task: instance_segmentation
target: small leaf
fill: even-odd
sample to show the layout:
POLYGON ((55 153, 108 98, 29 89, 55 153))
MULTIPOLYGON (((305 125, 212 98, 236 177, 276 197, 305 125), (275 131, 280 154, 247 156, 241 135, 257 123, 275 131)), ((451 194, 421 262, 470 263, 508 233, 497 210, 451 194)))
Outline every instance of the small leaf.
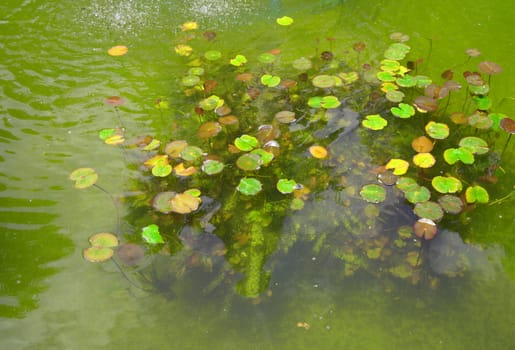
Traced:
POLYGON ((315 87, 322 88, 329 88, 334 86, 335 84, 335 79, 333 76, 329 75, 316 75, 312 80, 312 82, 315 87))
POLYGON ((89 237, 89 241, 92 246, 94 246, 102 248, 110 248, 118 246, 119 242, 117 236, 111 233, 103 232, 102 233, 98 233, 93 235, 89 237))
POLYGON ((182 44, 176 45, 174 49, 177 54, 181 56, 190 56, 193 51, 193 48, 190 46, 182 44))
POLYGON ((413 163, 419 167, 422 168, 428 168, 432 167, 435 163, 436 161, 434 157, 431 153, 417 153, 413 158, 413 163))
POLYGON ((151 244, 155 244, 164 243, 164 241, 159 231, 159 227, 155 224, 151 224, 151 225, 144 227, 141 234, 143 239, 148 243, 151 244))
POLYGON ((281 81, 280 77, 276 76, 268 75, 270 74, 265 74, 260 79, 262 84, 267 86, 270 87, 275 87, 279 85, 281 81))
POLYGON ((87 188, 95 184, 98 179, 98 175, 93 168, 78 168, 73 171, 69 176, 69 180, 75 181, 74 187, 78 189, 82 189, 87 188))
POLYGON ((374 184, 370 184, 362 187, 361 191, 360 189, 360 194, 362 198, 368 202, 375 203, 379 203, 385 200, 386 196, 386 192, 384 188, 381 186, 374 184))
POLYGON ((112 47, 107 51, 110 56, 120 56, 124 55, 128 52, 128 48, 126 46, 122 45, 118 45, 112 47))
POLYGON ((421 218, 415 223, 414 228, 414 232, 416 236, 429 240, 435 237, 437 233, 437 228, 435 223, 433 220, 426 218, 421 218))
POLYGON ((396 175, 404 175, 407 171, 409 167, 409 163, 407 161, 400 159, 392 159, 386 164, 385 168, 388 169, 394 169, 393 174, 396 175))
POLYGON ((291 17, 285 16, 281 17, 276 19, 277 24, 281 25, 282 26, 287 26, 291 25, 294 21, 291 17))
POLYGON ((259 141, 253 136, 247 135, 246 133, 235 139, 234 144, 239 150, 244 151, 250 151, 255 148, 259 147, 259 141))
POLYGON ((455 164, 458 160, 465 164, 473 164, 475 160, 474 157, 473 153, 468 150, 468 149, 460 147, 461 148, 455 149, 457 148, 450 148, 445 150, 443 155, 446 162, 451 165, 455 164))
POLYGON ((432 185, 434 189, 441 193, 454 193, 459 192, 462 190, 462 186, 461 181, 454 177, 448 176, 450 177, 439 176, 437 176, 432 179, 432 185))
POLYGON ((431 194, 429 190, 424 186, 418 186, 414 187, 413 187, 408 190, 405 191, 405 196, 408 201, 413 204, 427 202, 430 198, 431 194))
POLYGON ((478 137, 465 137, 460 140, 459 144, 460 148, 465 149, 469 151, 473 154, 479 154, 479 155, 487 153, 489 150, 488 144, 482 139, 478 137))
POLYGON ((239 54, 234 57, 234 58, 230 60, 230 64, 238 67, 243 65, 248 62, 247 61, 246 57, 243 55, 239 54))
POLYGON ((424 218, 429 219, 435 221, 439 221, 443 217, 444 213, 440 205, 436 202, 426 201, 427 202, 419 203, 415 204, 414 213, 420 217, 420 218, 424 218))
POLYGON ((262 163, 262 160, 260 156, 256 154, 248 153, 240 156, 236 161, 236 163, 237 167, 245 171, 252 171, 257 170, 261 167, 262 163))
POLYGON ((438 203, 442 206, 443 210, 447 213, 453 214, 457 214, 461 212, 463 208, 463 204, 462 200, 458 197, 454 195, 444 195, 438 199, 438 203))
POLYGON ((294 68, 303 71, 308 70, 312 68, 312 63, 309 59, 305 57, 301 57, 301 58, 294 60, 292 64, 294 68))
POLYGON ((376 115, 367 115, 363 121, 362 120, 362 125, 367 128, 373 130, 380 130, 384 128, 388 123, 386 119, 382 118, 379 114, 374 114, 376 115))
POLYGON ((181 214, 187 214, 197 210, 201 202, 201 198, 198 197, 191 194, 186 191, 186 192, 176 194, 170 201, 171 203, 171 208, 173 212, 181 214))
POLYGON ((224 164, 221 162, 216 160, 210 159, 204 161, 201 168, 206 174, 210 175, 214 175, 220 173, 224 168, 224 164))
POLYGON ((261 182, 257 179, 253 178, 242 178, 240 181, 238 187, 237 185, 237 190, 243 194, 248 195, 254 195, 258 193, 262 190, 262 186, 261 182))
POLYGON ((431 121, 426 124, 425 129, 429 136, 433 138, 434 139, 444 139, 448 137, 449 135, 449 128, 446 124, 442 123, 438 123, 433 121, 431 121))
POLYGON ((409 118, 414 115, 415 115, 415 108, 412 106, 408 104, 404 103, 399 103, 398 107, 393 107, 390 109, 393 115, 397 117, 405 119, 409 118))
POLYGON ((84 249, 83 253, 83 257, 87 260, 91 262, 101 262, 109 260, 114 254, 114 253, 113 249, 105 247, 100 247, 95 246, 84 249))
POLYGON ((326 148, 322 146, 314 145, 309 148, 309 152, 314 158, 321 159, 326 158, 328 154, 328 152, 326 148))
POLYGON ((287 194, 291 193, 295 190, 301 189, 302 185, 296 183, 296 181, 292 179, 279 179, 276 185, 277 190, 283 194, 287 194))
POLYGON ((471 186, 466 189, 465 196, 468 203, 488 203, 489 201, 489 195, 487 191, 482 187, 478 185, 474 186, 471 186))
POLYGON ((205 52, 204 55, 205 58, 210 61, 215 61, 221 58, 222 55, 220 51, 215 50, 212 50, 205 52))

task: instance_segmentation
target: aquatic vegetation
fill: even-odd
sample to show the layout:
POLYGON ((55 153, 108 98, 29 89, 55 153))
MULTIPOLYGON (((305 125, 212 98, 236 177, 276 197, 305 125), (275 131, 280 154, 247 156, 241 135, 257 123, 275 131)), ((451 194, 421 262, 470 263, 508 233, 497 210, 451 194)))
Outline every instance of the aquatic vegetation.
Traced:
MULTIPOLYGON (((157 99, 163 129, 157 138, 146 135, 129 144, 117 107, 125 101, 117 96, 108 97, 104 102, 113 107, 119 119, 120 127, 100 130, 99 138, 109 145, 117 145, 133 158, 142 175, 129 184, 138 195, 127 200, 129 222, 134 232, 116 232, 126 241, 118 249, 118 258, 127 266, 137 266, 145 254, 181 259, 173 274, 180 276, 193 265, 200 264, 210 270, 216 250, 227 264, 208 290, 216 289, 221 280, 239 276, 235 289, 242 295, 256 299, 267 287, 274 263, 267 264, 273 254, 285 255, 294 244, 310 243, 315 254, 323 253, 343 263, 342 276, 351 276, 361 269, 377 276, 394 276, 416 284, 424 282, 433 287, 436 279, 428 269, 424 254, 425 243, 433 239, 449 217, 464 215, 477 204, 489 203, 488 185, 481 186, 478 182, 488 169, 498 168, 513 131, 513 120, 503 114, 492 112, 491 76, 503 70, 495 62, 483 61, 478 66, 479 72, 467 72, 462 83, 454 81, 454 70, 444 71, 442 85, 415 70, 407 35, 396 32, 378 64, 360 64, 361 54, 367 47, 362 41, 353 45, 354 56, 358 55, 358 66, 350 67, 348 57, 332 50, 283 62, 282 52, 287 48, 274 49, 257 55, 218 51, 213 48, 215 32, 199 33, 197 22, 186 22, 181 27, 184 36, 173 48, 184 64, 185 75, 177 79, 182 98, 157 99), (186 254, 187 247, 207 236, 216 248, 202 256, 186 254), (497 152, 496 137, 491 134, 509 132, 501 157, 487 157, 497 152), (172 117, 181 121, 170 128, 169 118, 163 117, 174 104, 181 115, 172 117), (182 236, 185 229, 196 231, 185 240, 182 236), (196 39, 210 42, 206 52, 196 39), (458 97, 462 85, 467 89, 461 101, 458 97)), ((91 168, 79 168, 69 176, 78 189, 95 185, 99 175, 91 168)), ((99 253, 112 253, 112 248, 98 244, 91 261, 108 260, 99 253)), ((282 26, 292 25, 293 19, 285 16, 275 21, 282 26)), ((478 53, 472 49, 466 52, 469 59, 478 53)))

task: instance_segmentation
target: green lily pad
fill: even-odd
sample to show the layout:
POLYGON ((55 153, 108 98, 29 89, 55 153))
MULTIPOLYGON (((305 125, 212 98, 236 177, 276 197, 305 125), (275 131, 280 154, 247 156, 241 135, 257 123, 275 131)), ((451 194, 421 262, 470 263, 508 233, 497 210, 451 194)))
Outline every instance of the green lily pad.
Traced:
POLYGON ((170 191, 165 191, 167 192, 162 192, 157 194, 152 201, 152 206, 158 211, 165 214, 172 212, 172 208, 171 199, 178 193, 170 191))
POLYGON ((478 137, 465 137, 460 140, 459 144, 460 148, 466 149, 472 153, 475 154, 479 154, 479 155, 487 153, 489 150, 488 144, 482 139, 478 137))
POLYGON ((492 100, 489 98, 485 96, 474 96, 473 99, 477 106, 477 109, 484 111, 485 111, 489 110, 492 106, 492 100))
POLYGON ((385 59, 380 62, 381 65, 380 68, 382 71, 395 72, 400 68, 400 63, 397 61, 395 60, 385 59))
POLYGON ((468 203, 488 203, 489 201, 489 195, 486 189, 478 185, 474 186, 471 186, 466 189, 465 196, 468 203))
POLYGON ((163 162, 159 162, 154 166, 152 168, 152 174, 157 177, 165 177, 169 175, 172 171, 173 169, 171 165, 167 163, 163 162))
POLYGON ((424 88, 431 84, 432 82, 431 78, 428 77, 423 75, 416 75, 418 76, 414 76, 413 78, 416 82, 418 88, 424 88))
POLYGON ((100 233, 98 233, 93 235, 89 237, 89 241, 92 246, 103 248, 110 248, 115 247, 119 245, 119 241, 116 235, 112 233, 104 232, 100 233))
POLYGON ((277 24, 281 25, 282 26, 287 26, 291 25, 294 21, 291 17, 287 16, 283 16, 281 17, 276 19, 277 24))
POLYGON ((154 224, 150 225, 142 228, 142 234, 141 232, 142 237, 147 243, 152 244, 156 244, 165 243, 159 231, 159 227, 154 224))
POLYGON ((273 76, 268 74, 264 74, 260 79, 262 84, 267 86, 270 87, 275 87, 279 85, 281 81, 281 78, 277 76, 273 76))
POLYGON ((416 114, 415 113, 415 108, 412 106, 408 104, 404 103, 399 103, 397 107, 393 107, 390 109, 393 115, 400 118, 406 119, 411 117, 416 114))
POLYGON ((492 129, 496 130, 500 130, 500 121, 505 118, 507 118, 507 115, 500 113, 491 113, 487 116, 492 120, 492 129))
POLYGON ((209 159, 204 161, 201 168, 206 174, 210 175, 214 175, 219 173, 223 171, 224 167, 223 163, 219 161, 211 159, 209 159))
POLYGON ((432 180, 432 185, 434 189, 441 193, 453 193, 460 192, 462 189, 462 184, 460 180, 454 177, 450 176, 446 177, 442 176, 435 176, 432 180))
POLYGON ((262 186, 261 182, 257 179, 253 178, 242 178, 239 183, 237 187, 237 190, 243 194, 248 195, 255 195, 261 191, 262 190, 262 186))
POLYGON ((279 179, 276 185, 277 190, 283 194, 287 194, 291 193, 295 190, 302 188, 302 186, 298 184, 295 180, 291 179, 279 179))
POLYGON ((274 154, 265 150, 261 148, 257 148, 259 149, 255 149, 250 152, 251 154, 255 154, 259 156, 260 156, 262 164, 263 165, 265 166, 269 164, 274 158, 274 154))
POLYGON ((442 219, 444 213, 441 207, 437 202, 427 201, 422 203, 416 203, 414 209, 414 213, 420 217, 420 218, 424 218, 429 219, 434 221, 438 221, 442 219))
POLYGON ((193 75, 200 76, 204 74, 205 72, 204 68, 200 67, 193 67, 188 70, 188 75, 193 75))
POLYGON ((186 146, 180 153, 180 155, 182 159, 190 162, 194 162, 200 160, 204 154, 203 150, 198 147, 194 146, 186 146))
POLYGON ((419 184, 413 178, 407 177, 401 177, 397 182, 396 187, 400 190, 404 192, 406 192, 414 190, 418 188, 419 184))
POLYGON ((412 237, 413 233, 413 228, 409 226, 405 225, 404 226, 400 226, 397 231, 397 233, 401 239, 408 239, 412 237))
POLYGON ((315 87, 322 88, 329 88, 334 86, 335 84, 335 79, 333 76, 329 75, 317 75, 312 79, 312 83, 315 87))
POLYGON ((406 161, 402 159, 392 159, 386 164, 385 168, 388 169, 394 169, 393 172, 394 175, 404 175, 407 171, 409 167, 409 163, 406 161))
POLYGON ((380 130, 384 128, 388 123, 386 119, 382 118, 379 114, 374 114, 376 115, 367 115, 363 121, 362 120, 362 125, 367 128, 373 130, 380 130))
POLYGON ((425 152, 423 153, 417 153, 413 158, 413 163, 417 166, 421 168, 429 168, 433 166, 436 162, 436 160, 432 154, 430 153, 425 152))
POLYGON ((460 147, 461 148, 450 148, 445 150, 443 155, 446 162, 451 165, 455 164, 458 160, 465 164, 473 164, 475 160, 474 157, 473 153, 468 150, 468 149, 460 147))
POLYGON ((493 123, 492 119, 490 119, 486 113, 478 110, 468 117, 468 124, 478 129, 484 129, 484 130, 488 129, 492 127, 493 123))
POLYGON ((368 202, 373 203, 379 203, 385 200, 386 196, 386 192, 384 188, 376 184, 370 184, 362 187, 361 191, 360 189, 360 194, 363 199, 368 202))
POLYGON ((401 87, 413 87, 417 85, 417 80, 413 77, 407 74, 402 77, 397 78, 396 80, 396 84, 401 87))
POLYGON ((261 167, 262 163, 262 161, 261 156, 257 154, 248 153, 242 155, 237 159, 236 163, 237 167, 245 171, 252 171, 257 170, 261 167))
POLYGON ((396 77, 392 72, 385 71, 381 71, 377 73, 376 76, 380 81, 385 82, 392 82, 396 81, 397 78, 396 77))
POLYGON ((109 260, 114 254, 114 253, 113 249, 105 247, 104 247, 92 246, 94 247, 89 247, 83 250, 83 256, 87 261, 94 262, 101 262, 109 260))
POLYGON ((392 90, 386 92, 385 96, 388 101, 396 103, 401 102, 404 98, 405 96, 403 92, 396 90, 392 90))
POLYGON ((98 175, 93 168, 78 168, 71 172, 68 179, 75 181, 74 187, 78 189, 82 189, 87 188, 95 184, 98 179, 98 175))
POLYGON ((485 95, 489 93, 490 91, 490 86, 487 84, 481 84, 479 85, 469 85, 469 91, 474 95, 485 95))
POLYGON ((182 78, 182 85, 189 87, 197 85, 200 81, 200 77, 196 75, 188 75, 182 78))
POLYGON ((351 72, 342 72, 337 75, 347 84, 350 84, 358 80, 359 80, 359 76, 357 72, 353 71, 351 72))
POLYGON ((431 121, 426 124, 425 129, 428 135, 434 139, 444 139, 448 137, 449 135, 449 128, 446 124, 442 123, 438 123, 433 121, 431 121))
POLYGON ((220 51, 215 50, 212 50, 205 52, 204 56, 207 60, 214 61, 215 61, 221 58, 222 55, 220 51))
POLYGON ((245 134, 244 134, 234 140, 234 144, 239 150, 244 151, 250 151, 255 148, 259 147, 259 141, 253 136, 245 134))
POLYGON ((391 60, 403 60, 410 50, 410 48, 408 45, 401 43, 392 43, 384 53, 384 57, 391 60))
POLYGON ((431 194, 430 192, 426 187, 417 185, 417 187, 413 187, 406 191, 405 192, 405 196, 408 201, 413 204, 427 202, 430 198, 431 194))
POLYGON ((301 57, 293 61, 292 64, 294 68, 299 70, 304 71, 308 70, 312 68, 312 61, 305 57, 301 57))
POLYGON ((234 66, 239 67, 247 63, 247 60, 245 56, 240 54, 239 54, 234 57, 234 58, 230 60, 230 64, 234 66))
POLYGON ((315 108, 320 108, 331 109, 339 107, 341 104, 337 97, 333 96, 329 95, 331 96, 325 96, 323 97, 317 96, 309 98, 308 103, 309 106, 315 108))
POLYGON ((457 196, 453 195, 444 195, 438 199, 438 202, 446 213, 453 214, 458 214, 462 211, 463 207, 463 203, 461 199, 457 196))
POLYGON ((160 145, 161 144, 160 140, 156 139, 152 139, 146 146, 142 148, 143 150, 147 151, 151 151, 157 149, 160 145))
POLYGON ((269 53, 264 53, 259 55, 258 60, 262 63, 268 64, 273 63, 276 59, 277 58, 276 55, 269 53))
POLYGON ((200 101, 199 106, 205 111, 210 111, 222 106, 224 104, 224 100, 219 97, 215 95, 212 95, 200 101))

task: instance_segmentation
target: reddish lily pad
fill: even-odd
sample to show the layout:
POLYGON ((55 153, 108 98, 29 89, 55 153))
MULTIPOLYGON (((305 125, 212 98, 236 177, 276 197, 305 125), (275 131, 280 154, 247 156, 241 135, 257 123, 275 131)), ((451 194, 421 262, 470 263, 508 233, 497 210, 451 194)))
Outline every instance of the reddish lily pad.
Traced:
POLYGON ((222 127, 218 122, 214 121, 210 121, 205 123, 200 126, 197 132, 198 136, 201 138, 205 139, 213 137, 219 134, 222 129, 222 127))
POLYGON ((427 240, 433 239, 436 236, 437 232, 437 227, 434 221, 427 218, 421 218, 415 223, 414 228, 414 232, 417 237, 423 238, 427 240))
POLYGON ((119 247, 117 251, 117 255, 124 264, 128 266, 134 266, 138 264, 143 258, 145 254, 144 248, 141 245, 133 243, 124 243, 119 247))
POLYGON ((415 106, 419 111, 423 113, 432 112, 436 111, 438 108, 438 100, 436 100, 430 97, 424 96, 420 96, 416 98, 415 98, 414 102, 413 102, 415 106))

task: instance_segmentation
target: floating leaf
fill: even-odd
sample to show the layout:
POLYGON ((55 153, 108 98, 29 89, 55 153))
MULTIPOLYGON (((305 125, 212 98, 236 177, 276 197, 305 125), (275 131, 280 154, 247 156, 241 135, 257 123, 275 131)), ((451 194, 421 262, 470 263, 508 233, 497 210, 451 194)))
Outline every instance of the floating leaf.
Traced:
POLYGON ((412 148, 417 152, 422 153, 426 153, 431 152, 434 146, 434 144, 432 140, 425 136, 421 136, 414 139, 411 144, 412 148))
POLYGON ((186 31, 198 29, 198 24, 195 22, 191 21, 183 23, 181 26, 180 25, 182 31, 186 31))
MULTIPOLYGON (((492 128, 495 130, 499 130, 500 128, 500 121, 505 118, 507 118, 508 117, 504 114, 500 113, 491 113, 487 116, 492 120, 492 128)), ((514 129, 515 131, 515 127, 514 125, 514 129)), ((515 122, 514 123, 515 125, 515 122)))
POLYGON ((454 177, 448 176, 450 177, 439 176, 437 176, 432 179, 432 185, 434 189, 441 193, 454 193, 459 192, 462 190, 462 186, 461 181, 454 177))
POLYGON ((239 54, 234 57, 234 58, 230 60, 230 64, 238 67, 243 65, 248 62, 247 61, 246 57, 243 55, 239 54))
POLYGON ((275 87, 279 85, 281 81, 280 77, 276 76, 273 76, 268 74, 264 74, 260 79, 262 84, 267 86, 270 87, 275 87))
POLYGON ((415 204, 414 213, 420 217, 420 218, 424 218, 429 219, 435 221, 439 221, 443 217, 444 213, 441 207, 438 203, 430 201, 425 201, 427 202, 419 203, 415 204))
POLYGON ((498 74, 502 72, 502 67, 496 63, 495 62, 487 61, 483 61, 478 64, 478 67, 480 71, 488 75, 498 74))
POLYGON ((120 56, 125 55, 128 51, 128 47, 123 45, 119 45, 111 47, 108 51, 107 51, 110 56, 120 56))
POLYGON ((312 82, 315 87, 322 88, 329 88, 334 86, 335 84, 335 77, 334 77, 330 75, 316 75, 312 80, 312 82))
POLYGON ((515 120, 512 119, 508 117, 501 119, 499 124, 502 129, 507 132, 511 134, 514 134, 515 132, 515 120))
POLYGON ((194 146, 186 146, 180 153, 180 157, 185 160, 190 162, 194 162, 202 158, 203 154, 204 154, 202 150, 198 147, 194 146))
POLYGON ((104 247, 98 247, 95 246, 84 249, 83 253, 83 257, 87 260, 91 262, 101 262, 109 260, 114 254, 114 253, 113 249, 104 247))
POLYGON ((274 54, 268 53, 264 53, 259 55, 258 60, 263 63, 268 64, 272 63, 276 60, 276 56, 274 54))
POLYGON ((414 190, 418 188, 419 186, 417 182, 413 179, 409 177, 401 177, 398 181, 396 185, 397 188, 404 192, 406 192, 414 190))
POLYGON ((124 136, 121 134, 115 134, 105 139, 105 143, 109 145, 118 145, 123 144, 123 143, 125 140, 124 136))
POLYGON ((222 106, 224 104, 224 100, 219 97, 215 95, 212 95, 200 101, 199 106, 205 111, 210 111, 222 106))
POLYGON ((404 99, 405 96, 403 92, 395 90, 391 90, 391 91, 386 92, 385 96, 388 101, 393 102, 395 103, 400 102, 404 99))
POLYGON ((158 148, 160 145, 160 140, 156 139, 152 139, 144 148, 143 146, 143 150, 148 151, 154 150, 158 148))
POLYGON ((181 81, 182 85, 189 87, 197 85, 200 81, 200 79, 198 76, 194 75, 188 75, 184 77, 183 77, 181 81))
POLYGON ((210 61, 215 61, 221 58, 222 54, 220 51, 214 50, 210 50, 206 52, 205 51, 204 56, 205 58, 210 61))
POLYGON ((465 149, 469 151, 474 154, 479 154, 479 155, 487 153, 489 150, 488 144, 482 139, 478 137, 474 137, 470 136, 472 137, 465 137, 460 140, 459 144, 460 148, 465 149))
POLYGON ((312 61, 305 57, 301 57, 301 58, 294 60, 292 64, 294 68, 303 71, 308 70, 312 68, 312 61))
POLYGON ((263 149, 259 148, 251 151, 251 154, 255 154, 261 157, 262 165, 266 166, 267 165, 274 159, 274 154, 263 149))
POLYGON ((455 149, 457 148, 450 148, 445 150, 443 155, 446 162, 451 165, 455 164, 458 160, 465 164, 473 164, 475 160, 473 154, 468 149, 459 147, 461 148, 455 149))
POLYGON ((165 177, 169 175, 172 171, 172 166, 167 163, 161 162, 160 162, 154 166, 151 171, 154 176, 159 177, 165 177))
POLYGON ((188 143, 184 140, 176 140, 169 143, 165 146, 165 153, 171 157, 172 158, 176 158, 180 157, 180 152, 181 154, 182 150, 188 146, 188 143))
POLYGON ((394 169, 393 174, 396 175, 404 175, 407 171, 409 167, 409 163, 407 161, 400 159, 392 159, 386 164, 385 168, 388 169, 394 169))
POLYGON ((361 191, 360 189, 360 194, 362 198, 368 202, 375 203, 379 203, 385 200, 386 196, 386 192, 384 188, 381 186, 374 184, 370 184, 362 187, 361 191))
POLYGON ((437 227, 434 221, 430 219, 426 218, 421 218, 415 223, 414 228, 414 232, 417 237, 423 238, 427 240, 433 239, 436 236, 437 232, 437 227))
POLYGON ((438 202, 446 213, 455 214, 457 214, 461 212, 463 208, 463 204, 462 200, 458 197, 454 195, 444 195, 438 199, 438 202))
POLYGON ((419 167, 422 168, 428 168, 432 167, 435 163, 436 161, 434 157, 431 153, 417 153, 413 158, 413 163, 419 167))
POLYGON ((190 166, 186 168, 185 164, 182 162, 178 164, 173 168, 173 169, 176 175, 178 176, 187 177, 192 175, 196 173, 198 171, 197 170, 194 166, 190 166))
POLYGON ((393 60, 385 59, 380 62, 381 65, 380 68, 383 72, 384 71, 395 73, 400 68, 400 64, 397 60, 393 60))
POLYGON ((424 88, 431 84, 432 82, 431 78, 428 77, 423 75, 418 75, 413 77, 417 84, 417 87, 422 88, 424 88))
POLYGON ((476 57, 482 54, 481 53, 477 48, 471 48, 469 49, 468 49, 464 52, 470 57, 476 57))
POLYGON ((397 78, 395 76, 392 72, 384 71, 379 71, 376 76, 379 80, 383 82, 392 82, 396 81, 397 78))
POLYGON ((359 78, 359 77, 358 73, 353 71, 354 72, 349 72, 347 73, 343 72, 338 74, 338 75, 346 84, 350 84, 358 80, 359 78))
POLYGON ((176 45, 174 49, 177 54, 181 56, 190 56, 193 51, 193 48, 190 46, 182 44, 176 45))
POLYGON ((220 173, 224 169, 224 165, 222 162, 215 160, 209 159, 204 161, 201 168, 206 174, 210 175, 214 175, 220 173))
POLYGON ((171 200, 171 207, 172 211, 181 214, 187 214, 197 210, 201 202, 200 198, 187 192, 183 193, 179 193, 174 196, 171 200))
POLYGON ((139 244, 131 243, 124 243, 119 247, 117 251, 117 255, 122 262, 128 266, 134 266, 138 264, 144 256, 145 252, 143 248, 139 244))
POLYGON ((125 102, 126 101, 122 98, 118 96, 109 96, 103 101, 107 104, 113 107, 116 107, 124 104, 125 102))
POLYGON ((333 96, 324 96, 322 99, 321 103, 321 107, 327 109, 331 109, 339 107, 341 103, 340 102, 337 97, 333 96))
POLYGON ((256 154, 248 153, 249 154, 244 154, 239 157, 236 162, 237 167, 245 171, 252 171, 257 170, 261 167, 262 163, 262 160, 260 156, 256 154))
POLYGON ((415 98, 413 102, 416 108, 422 113, 433 112, 437 110, 438 108, 438 101, 430 97, 424 96, 419 96, 415 98))
POLYGON ((291 17, 285 16, 279 18, 277 18, 276 21, 279 25, 283 26, 287 26, 291 25, 294 21, 291 17))
POLYGON ((400 43, 392 43, 384 53, 384 57, 391 60, 400 60, 404 59, 407 54, 410 50, 410 48, 408 45, 400 43))
POLYGON ((93 168, 78 168, 71 172, 68 179, 75 181, 74 187, 78 189, 82 189, 87 188, 95 184, 98 179, 98 175, 93 168))
POLYGON ((446 124, 442 123, 438 123, 433 121, 431 121, 426 124, 425 129, 428 135, 434 139, 444 139, 448 137, 449 135, 449 128, 446 124))
POLYGON ((262 186, 261 182, 257 179, 253 178, 242 178, 239 183, 237 187, 237 190, 243 194, 248 195, 254 195, 258 193, 262 190, 262 186))
POLYGON ((286 124, 294 122, 296 120, 295 115, 295 113, 291 111, 281 111, 275 114, 275 119, 280 123, 286 124))
POLYGON ((244 151, 250 151, 255 148, 259 147, 259 141, 253 136, 247 135, 246 133, 235 139, 234 144, 239 150, 244 151))
POLYGON ((492 100, 489 98, 485 96, 474 96, 473 99, 477 106, 477 109, 484 111, 485 111, 489 110, 492 106, 492 100))
POLYGON ((204 139, 213 137, 217 135, 221 132, 222 128, 222 127, 218 122, 214 121, 210 121, 205 123, 200 126, 197 132, 197 133, 199 137, 204 139))
POLYGON ((484 111, 476 110, 472 115, 468 117, 468 121, 469 125, 476 127, 474 128, 483 129, 489 129, 493 124, 493 122, 484 111))
POLYGON ((321 159, 326 158, 328 154, 328 152, 326 148, 322 146, 314 145, 310 147, 309 148, 309 152, 314 158, 321 159))
POLYGON ((398 107, 393 107, 390 109, 393 115, 397 117, 405 119, 409 118, 414 115, 415 115, 415 108, 412 106, 408 104, 404 103, 399 103, 398 107))
POLYGON ((373 130, 380 130, 382 129, 388 124, 386 119, 382 118, 379 114, 374 114, 376 115, 367 115, 363 121, 362 120, 362 125, 367 128, 373 130))
POLYGON ((142 234, 141 232, 142 237, 147 243, 151 244, 155 244, 164 243, 164 241, 159 231, 159 227, 154 224, 150 225, 142 228, 142 234))
POLYGON ((426 187, 417 185, 416 187, 412 187, 408 190, 405 191, 405 196, 408 201, 413 204, 425 202, 429 200, 431 195, 429 190, 426 187))
POLYGON ((396 79, 396 83, 398 86, 405 87, 412 87, 416 86, 418 81, 412 76, 408 74, 404 76, 396 79))
POLYGON ((279 179, 276 185, 277 190, 283 194, 287 194, 291 193, 295 190, 302 188, 302 185, 297 184, 295 180, 291 179, 279 179))
POLYGON ((117 236, 111 233, 103 232, 102 233, 98 233, 93 235, 89 237, 89 241, 92 246, 103 248, 110 248, 118 246, 119 242, 117 236))
POLYGON ((478 185, 474 186, 471 186, 466 189, 465 196, 468 203, 488 203, 489 201, 489 196, 487 190, 482 187, 478 185))
POLYGON ((176 194, 176 192, 166 191, 167 192, 162 192, 157 194, 153 199, 152 202, 152 206, 158 211, 165 214, 172 212, 172 207, 171 200, 176 194))

